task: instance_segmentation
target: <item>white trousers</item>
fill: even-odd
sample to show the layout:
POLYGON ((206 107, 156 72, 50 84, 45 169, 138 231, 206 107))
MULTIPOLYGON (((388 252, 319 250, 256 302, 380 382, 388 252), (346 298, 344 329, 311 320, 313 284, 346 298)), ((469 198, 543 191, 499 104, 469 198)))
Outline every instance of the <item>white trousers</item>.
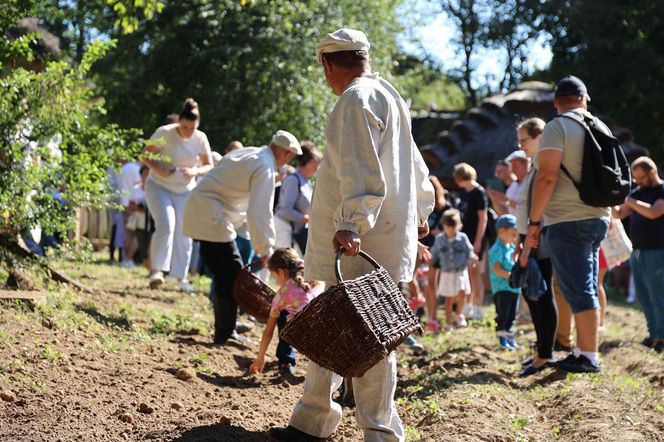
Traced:
POLYGON ((182 228, 185 205, 190 192, 178 193, 172 192, 148 179, 146 186, 146 201, 155 224, 155 230, 151 239, 151 261, 153 270, 169 271, 171 276, 181 280, 186 279, 192 250, 192 239, 184 235, 182 228))
MULTIPOLYGON (((352 379, 354 397, 356 404, 356 415, 357 423, 364 433, 364 442, 405 442, 404 430, 396 409, 394 398, 397 382, 396 357, 393 351, 384 359, 371 368, 361 377, 352 379)), ((332 400, 332 395, 341 385, 342 377, 309 361, 303 395, 295 406, 289 424, 301 431, 320 438, 326 438, 332 435, 342 419, 342 407, 332 400)))

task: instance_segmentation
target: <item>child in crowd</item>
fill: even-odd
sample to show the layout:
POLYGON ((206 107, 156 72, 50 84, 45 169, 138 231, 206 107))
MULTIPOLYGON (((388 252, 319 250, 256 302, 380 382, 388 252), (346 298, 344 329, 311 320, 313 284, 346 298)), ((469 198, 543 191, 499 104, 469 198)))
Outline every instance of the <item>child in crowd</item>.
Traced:
POLYGON ((509 287, 509 278, 514 265, 514 259, 516 244, 518 237, 516 217, 510 214, 506 214, 499 217, 496 222, 497 240, 489 251, 489 259, 490 279, 496 312, 496 332, 502 349, 512 351, 518 348, 514 334, 514 323, 521 289, 509 287))
MULTIPOLYGON (((460 212, 456 209, 447 209, 442 216, 443 232, 436 237, 431 251, 433 268, 440 269, 440 275, 438 280, 437 293, 445 299, 445 309, 446 323, 445 332, 450 332, 454 329, 452 317, 454 304, 456 304, 457 319, 455 324, 459 327, 467 327, 467 322, 462 312, 466 297, 471 291, 468 270, 468 265, 477 258, 474 253, 473 247, 468 238, 461 230, 462 226, 460 212)), ((429 322, 427 326, 427 330, 435 330, 439 327, 433 316, 433 312, 429 312, 429 322)))
MULTIPOLYGON (((250 367, 250 373, 262 372, 265 365, 265 355, 276 325, 280 331, 292 317, 296 313, 300 311, 315 297, 321 292, 322 287, 315 283, 304 281, 302 274, 304 269, 304 263, 293 248, 281 248, 276 250, 268 260, 268 268, 273 278, 280 287, 273 300, 269 318, 263 333, 257 358, 250 367)), ((279 370, 281 374, 292 374, 296 363, 294 350, 286 341, 279 340, 276 353, 279 363, 279 370)))

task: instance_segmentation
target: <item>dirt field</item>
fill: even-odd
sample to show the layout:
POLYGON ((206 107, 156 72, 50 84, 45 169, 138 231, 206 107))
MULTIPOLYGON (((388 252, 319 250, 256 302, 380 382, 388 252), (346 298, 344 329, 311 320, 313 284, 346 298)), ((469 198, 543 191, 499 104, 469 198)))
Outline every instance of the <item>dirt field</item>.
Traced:
MULTIPOLYGON (((208 298, 182 294, 169 287, 161 291, 146 290, 146 270, 125 270, 99 262, 69 262, 61 262, 56 266, 98 292, 94 295, 82 294, 58 285, 50 286, 46 303, 5 302, 0 305, 0 441, 265 441, 267 428, 285 425, 303 386, 305 361, 300 358, 296 378, 288 382, 277 375, 273 356, 264 375, 245 374, 258 346, 212 346, 210 333, 211 315, 208 298)), ((569 375, 550 369, 522 381, 516 377, 521 361, 529 355, 527 347, 516 353, 498 352, 490 319, 450 335, 425 336, 426 353, 416 356, 406 349, 399 350, 399 409, 410 441, 664 441, 664 358, 637 344, 645 335, 645 324, 641 312, 616 300, 609 308, 606 331, 601 335, 601 350, 605 369, 602 375, 569 375)), ((363 437, 354 424, 353 410, 346 410, 344 420, 331 441, 360 441, 363 437)), ((534 343, 531 326, 520 326, 522 344, 534 343)), ((210 282, 203 277, 194 283, 203 291, 210 282)), ((260 326, 248 335, 259 341, 260 326)))

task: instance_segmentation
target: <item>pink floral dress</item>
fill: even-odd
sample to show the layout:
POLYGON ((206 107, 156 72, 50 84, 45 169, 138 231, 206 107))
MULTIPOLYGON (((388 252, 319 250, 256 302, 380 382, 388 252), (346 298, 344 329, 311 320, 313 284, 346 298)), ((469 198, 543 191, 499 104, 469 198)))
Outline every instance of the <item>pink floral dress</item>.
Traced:
POLYGON ((303 290, 292 280, 288 280, 279 288, 272 302, 270 314, 270 318, 278 318, 283 310, 288 312, 287 320, 290 320, 294 314, 300 311, 321 292, 321 286, 314 286, 308 291, 303 290))

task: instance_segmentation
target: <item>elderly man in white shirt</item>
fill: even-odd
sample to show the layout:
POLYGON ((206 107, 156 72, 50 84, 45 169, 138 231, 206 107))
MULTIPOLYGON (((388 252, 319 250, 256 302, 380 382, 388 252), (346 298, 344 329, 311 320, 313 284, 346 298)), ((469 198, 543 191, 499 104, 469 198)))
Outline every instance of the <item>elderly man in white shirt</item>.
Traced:
MULTIPOLYGON (((434 190, 428 178, 428 171, 411 134, 411 125, 408 107, 393 86, 376 74, 371 73, 368 51, 370 45, 364 33, 350 29, 341 29, 327 36, 317 47, 317 59, 323 66, 327 81, 333 92, 340 97, 330 115, 326 127, 327 148, 319 170, 311 208, 309 240, 305 258, 305 278, 335 284, 334 267, 336 249, 343 248, 346 255, 342 261, 344 275, 352 278, 372 270, 363 259, 349 257, 358 254, 360 247, 379 261, 395 281, 409 281, 413 274, 417 250, 418 236, 428 233, 427 219, 434 206, 434 190)), ((367 441, 404 441, 404 431, 394 403, 396 383, 396 357, 393 352, 361 376, 352 380, 358 421, 367 441)), ((340 376, 310 361, 303 395, 295 407, 288 428, 273 428, 269 435, 280 441, 311 441, 329 437, 336 429, 342 417, 341 406, 330 399, 342 380, 340 376)))
POLYGON ((296 137, 288 132, 280 130, 275 133, 268 147, 248 147, 231 152, 206 174, 191 193, 186 204, 183 227, 185 235, 200 241, 202 257, 206 265, 216 278, 214 300, 215 326, 214 344, 223 344, 231 337, 235 336, 237 305, 232 295, 232 287, 243 262, 235 242, 237 231, 246 223, 257 255, 266 263, 274 248, 275 238, 274 222, 272 209, 273 205, 276 170, 303 152, 296 137))

